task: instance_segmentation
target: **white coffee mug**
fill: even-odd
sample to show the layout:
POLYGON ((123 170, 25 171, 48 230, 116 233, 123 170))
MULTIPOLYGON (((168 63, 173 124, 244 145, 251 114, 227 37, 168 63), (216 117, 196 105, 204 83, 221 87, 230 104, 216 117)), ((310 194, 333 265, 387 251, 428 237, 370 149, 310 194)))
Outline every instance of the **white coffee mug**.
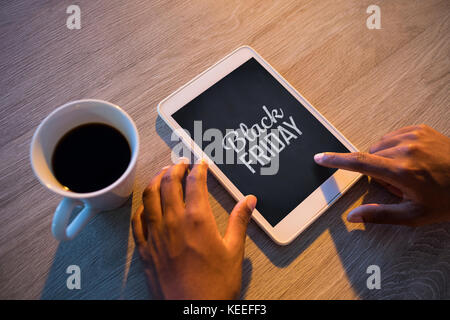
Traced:
POLYGON ((132 192, 139 147, 139 138, 136 125, 128 114, 118 106, 105 101, 89 99, 70 102, 60 107, 46 117, 36 130, 31 142, 30 155, 33 171, 41 183, 50 190, 64 197, 55 211, 52 224, 52 232, 57 240, 70 240, 74 238, 94 215, 101 211, 110 210, 119 207, 128 199, 132 192), (112 184, 98 191, 86 193, 77 193, 69 190, 59 183, 52 172, 52 156, 57 143, 67 132, 76 127, 88 123, 102 123, 107 124, 117 129, 126 137, 131 149, 131 160, 125 172, 112 184), (74 209, 82 204, 83 208, 69 225, 69 219, 74 209))

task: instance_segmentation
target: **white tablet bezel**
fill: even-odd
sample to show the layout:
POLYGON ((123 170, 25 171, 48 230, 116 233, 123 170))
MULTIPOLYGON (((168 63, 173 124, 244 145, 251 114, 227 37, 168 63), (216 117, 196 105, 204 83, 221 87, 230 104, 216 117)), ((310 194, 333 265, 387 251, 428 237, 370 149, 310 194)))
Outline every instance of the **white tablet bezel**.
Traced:
MULTIPOLYGON (((243 46, 238 48, 167 97, 158 104, 158 112, 161 117, 177 134, 180 138, 192 151, 197 158, 203 158, 207 160, 211 171, 219 181, 237 201, 245 197, 240 191, 210 159, 203 151, 180 126, 172 116, 177 111, 251 58, 255 58, 276 79, 316 118, 344 145, 353 152, 359 151, 336 129, 301 95, 269 64, 252 48, 248 46, 243 46)), ((349 188, 360 178, 362 174, 343 170, 338 170, 277 224, 273 227, 256 209, 252 217, 269 236, 279 245, 287 245, 293 240, 326 210, 349 188)))

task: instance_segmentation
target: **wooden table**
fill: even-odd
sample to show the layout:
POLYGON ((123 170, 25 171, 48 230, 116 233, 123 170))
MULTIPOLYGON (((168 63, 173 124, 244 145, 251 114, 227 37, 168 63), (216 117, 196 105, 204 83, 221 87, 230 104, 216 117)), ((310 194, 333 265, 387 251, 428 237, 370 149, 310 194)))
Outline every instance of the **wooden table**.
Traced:
MULTIPOLYGON (((0 193, 1 197, 0 250, 0 298, 65 299, 142 299, 150 297, 130 230, 130 214, 140 203, 142 190, 153 175, 170 161, 171 131, 157 115, 156 106, 159 101, 237 47, 246 44, 252 46, 312 102, 316 108, 361 150, 365 150, 386 132, 410 124, 426 123, 448 135, 450 119, 450 41, 450 1, 381 1, 354 0, 350 1, 170 1, 76 1, 81 9, 81 30, 68 30, 66 9, 73 1, 1 1, 0 8, 0 120, 0 193), (82 98, 96 98, 110 101, 123 107, 136 121, 142 141, 133 198, 126 206, 113 212, 100 214, 71 242, 59 243, 52 237, 50 229, 53 212, 60 199, 40 185, 32 173, 29 162, 29 143, 35 128, 52 110, 68 101, 82 98), (366 27, 367 7, 375 3, 381 7, 381 30, 370 30, 366 27), (66 267, 77 264, 81 269, 81 290, 67 290, 66 267)), ((247 299, 450 298, 450 223, 420 228, 351 224, 344 219, 349 210, 363 202, 394 202, 395 198, 364 178, 294 242, 285 248, 275 245, 255 223, 250 223, 246 245, 242 297, 247 299), (368 290, 366 268, 377 264, 381 269, 381 290, 368 290)), ((219 227, 223 231, 234 201, 214 178, 209 177, 210 199, 219 227)))

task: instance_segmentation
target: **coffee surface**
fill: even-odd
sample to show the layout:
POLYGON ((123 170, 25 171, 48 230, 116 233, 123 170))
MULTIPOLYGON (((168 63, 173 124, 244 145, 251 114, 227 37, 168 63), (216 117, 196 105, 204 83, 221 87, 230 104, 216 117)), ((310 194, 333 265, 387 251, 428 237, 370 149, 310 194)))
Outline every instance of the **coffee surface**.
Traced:
POLYGON ((127 140, 121 132, 114 128, 108 125, 100 123, 89 123, 77 127, 71 130, 63 136, 57 144, 52 157, 52 167, 53 173, 58 181, 64 186, 73 192, 82 193, 97 191, 108 186, 117 180, 126 170, 129 164, 131 157, 131 150, 127 140))

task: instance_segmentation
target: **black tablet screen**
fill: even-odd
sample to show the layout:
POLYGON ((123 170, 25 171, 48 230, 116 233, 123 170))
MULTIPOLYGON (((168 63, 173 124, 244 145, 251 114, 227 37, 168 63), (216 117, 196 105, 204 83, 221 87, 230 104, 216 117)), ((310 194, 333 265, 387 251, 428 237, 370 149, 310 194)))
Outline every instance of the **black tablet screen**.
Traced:
POLYGON ((183 129, 187 130, 196 143, 207 153, 229 179, 244 195, 253 194, 258 198, 257 209, 273 227, 278 223, 337 170, 318 166, 313 159, 314 154, 325 151, 342 152, 350 151, 336 138, 295 98, 263 67, 255 59, 251 58, 176 112, 173 117, 183 129))

